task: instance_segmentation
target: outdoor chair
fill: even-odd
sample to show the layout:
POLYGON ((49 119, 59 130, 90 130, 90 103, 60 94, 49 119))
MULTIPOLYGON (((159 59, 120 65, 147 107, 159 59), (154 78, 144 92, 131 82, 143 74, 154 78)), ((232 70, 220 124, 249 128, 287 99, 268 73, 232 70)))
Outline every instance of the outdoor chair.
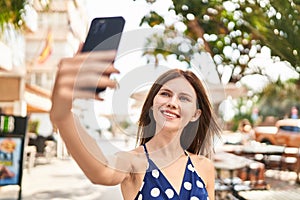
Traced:
POLYGON ((300 164, 300 149, 296 147, 286 147, 282 156, 282 170, 285 171, 295 172, 296 173, 297 181, 299 180, 300 164))

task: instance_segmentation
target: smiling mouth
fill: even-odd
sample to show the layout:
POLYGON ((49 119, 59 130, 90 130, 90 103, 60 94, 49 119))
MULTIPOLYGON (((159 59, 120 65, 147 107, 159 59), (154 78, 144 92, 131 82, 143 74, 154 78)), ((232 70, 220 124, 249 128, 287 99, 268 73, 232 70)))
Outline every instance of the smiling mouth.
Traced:
POLYGON ((166 110, 160 112, 167 118, 172 119, 176 118, 180 118, 181 117, 177 114, 169 111, 164 111, 166 110))

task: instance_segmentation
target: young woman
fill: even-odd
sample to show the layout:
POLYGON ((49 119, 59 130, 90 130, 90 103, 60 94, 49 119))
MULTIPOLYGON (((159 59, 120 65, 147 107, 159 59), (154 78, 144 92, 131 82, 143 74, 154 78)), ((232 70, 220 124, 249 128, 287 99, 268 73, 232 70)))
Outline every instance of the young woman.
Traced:
POLYGON ((85 88, 106 87, 116 88, 116 83, 109 79, 109 75, 118 72, 111 64, 116 52, 108 51, 88 54, 82 53, 71 58, 63 59, 60 63, 52 98, 51 119, 59 131, 70 153, 89 179, 95 184, 110 185, 120 184, 124 200, 141 199, 175 199, 179 200, 194 199, 214 199, 214 186, 215 172, 213 164, 208 158, 212 150, 212 139, 220 130, 217 124, 206 92, 201 82, 192 72, 175 69, 166 72, 159 77, 150 90, 143 107, 139 121, 138 138, 139 146, 131 151, 118 153, 112 158, 106 158, 93 139, 88 135, 76 116, 71 112, 73 98, 93 98, 101 100, 93 91, 85 88))

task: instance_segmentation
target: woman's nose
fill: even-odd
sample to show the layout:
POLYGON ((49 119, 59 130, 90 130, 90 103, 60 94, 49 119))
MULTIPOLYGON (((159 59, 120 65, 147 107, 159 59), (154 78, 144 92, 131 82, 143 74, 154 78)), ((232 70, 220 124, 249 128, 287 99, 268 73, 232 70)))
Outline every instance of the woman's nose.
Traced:
POLYGON ((177 108, 178 106, 178 99, 176 95, 175 95, 171 97, 168 102, 168 107, 177 108))

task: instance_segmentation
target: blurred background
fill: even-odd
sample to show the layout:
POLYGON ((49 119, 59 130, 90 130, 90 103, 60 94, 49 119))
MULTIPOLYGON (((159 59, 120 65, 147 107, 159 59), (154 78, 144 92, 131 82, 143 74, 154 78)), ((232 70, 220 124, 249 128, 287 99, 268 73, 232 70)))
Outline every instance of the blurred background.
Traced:
MULTIPOLYGON (((34 170, 39 166, 50 166, 58 160, 70 158, 58 131, 53 127, 49 118, 49 111, 51 107, 51 93, 55 77, 57 64, 61 58, 73 56, 76 52, 79 44, 84 41, 91 21, 94 17, 123 16, 126 21, 124 32, 119 51, 121 55, 115 64, 122 74, 115 77, 121 83, 129 74, 141 68, 157 75, 164 66, 170 66, 197 71, 207 87, 216 114, 223 129, 222 136, 215 141, 216 154, 214 159, 216 168, 216 199, 252 199, 256 198, 269 199, 277 191, 282 192, 275 195, 282 199, 299 199, 300 143, 300 122, 298 110, 300 109, 300 55, 300 2, 296 0, 230 0, 226 1, 156 0, 16 0, 8 1, 4 0, 0 4, 0 113, 4 115, 25 116, 29 119, 24 148, 24 170, 34 170), (129 45, 138 42, 138 45, 125 50, 129 45), (130 39, 131 34, 140 40, 130 39)), ((75 109, 87 129, 100 142, 109 141, 112 145, 103 151, 109 152, 129 149, 135 147, 135 138, 137 117, 148 88, 139 86, 132 91, 126 102, 122 102, 127 108, 123 114, 114 110, 114 91, 108 90, 102 94, 108 101, 100 103, 92 100, 79 100, 74 103, 75 109)))

